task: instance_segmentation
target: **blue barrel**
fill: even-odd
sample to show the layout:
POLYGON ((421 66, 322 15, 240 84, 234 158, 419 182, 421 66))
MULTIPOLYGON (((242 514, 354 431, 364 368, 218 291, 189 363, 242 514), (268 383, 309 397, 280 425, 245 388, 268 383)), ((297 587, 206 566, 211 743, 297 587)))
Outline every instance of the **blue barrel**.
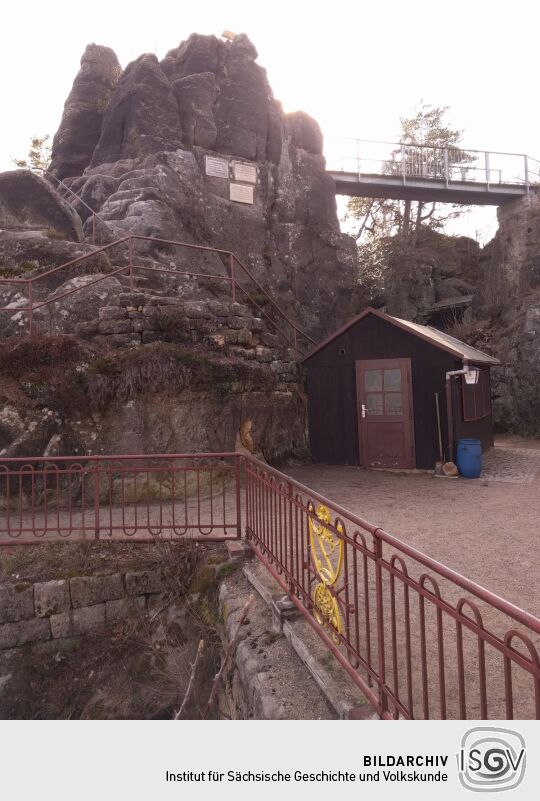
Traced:
POLYGON ((457 464, 460 474, 466 478, 476 478, 480 477, 482 470, 482 450, 480 440, 465 438, 458 440, 457 453, 457 464))

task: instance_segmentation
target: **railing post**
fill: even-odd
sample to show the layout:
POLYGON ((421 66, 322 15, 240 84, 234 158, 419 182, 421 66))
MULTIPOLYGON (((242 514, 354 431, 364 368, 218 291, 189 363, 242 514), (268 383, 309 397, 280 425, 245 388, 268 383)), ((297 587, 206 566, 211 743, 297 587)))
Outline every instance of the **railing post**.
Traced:
POLYGON ((374 535, 375 566, 376 574, 375 578, 376 590, 376 610, 378 653, 378 674, 380 713, 382 717, 388 709, 388 703, 385 688, 386 679, 385 662, 384 616, 383 601, 382 572, 382 541, 375 531, 374 535))
POLYGON ((242 535, 242 524, 241 501, 241 469, 243 460, 243 456, 236 456, 236 508, 237 530, 237 538, 240 539, 242 535))
POLYGON ((299 584, 299 576, 295 570, 295 565, 297 565, 297 555, 295 552, 295 547, 298 548, 298 543, 293 541, 293 494, 294 492, 292 483, 289 481, 287 485, 288 511, 288 523, 286 535, 285 553, 289 555, 289 573, 293 575, 294 579, 289 582, 289 592, 298 595, 297 588, 299 584))
POLYGON ((236 279, 235 272, 234 255, 231 253, 229 257, 231 282, 232 298, 233 303, 237 302, 236 301, 236 279))
POLYGON ((486 182, 486 186, 488 191, 489 191, 490 185, 490 169, 489 152, 485 152, 485 162, 486 182))
POLYGON ((529 178, 528 161, 528 157, 525 153, 524 158, 525 180, 527 195, 529 192, 529 178))
POLYGON ((133 242, 132 237, 129 237, 128 243, 129 263, 129 283, 130 291, 133 292, 134 290, 134 286, 133 263, 133 242))
POLYGON ((448 148, 444 147, 444 161, 445 179, 445 183, 447 189, 449 185, 449 165, 448 152, 448 148))
POLYGON ((406 182, 405 153, 405 149, 403 144, 401 144, 401 161, 402 177, 402 181, 404 185, 406 182))
POLYGON ((32 282, 30 279, 28 282, 28 330, 29 336, 33 336, 33 287, 32 282))
POLYGON ((98 541, 100 537, 100 487, 99 462, 96 461, 93 471, 93 485, 94 507, 94 528, 95 540, 98 541))

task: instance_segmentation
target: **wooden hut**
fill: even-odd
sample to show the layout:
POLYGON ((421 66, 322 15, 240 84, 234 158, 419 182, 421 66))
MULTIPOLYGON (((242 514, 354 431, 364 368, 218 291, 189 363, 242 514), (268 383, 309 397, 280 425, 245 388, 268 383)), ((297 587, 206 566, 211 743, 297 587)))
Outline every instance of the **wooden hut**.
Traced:
POLYGON ((439 458, 439 441, 436 404, 438 399, 442 444, 445 460, 455 458, 455 446, 459 438, 478 438, 484 450, 493 445, 490 380, 490 369, 498 360, 436 329, 397 318, 368 307, 361 313, 314 348, 302 361, 306 369, 309 410, 309 428, 312 458, 316 463, 360 465, 368 467, 432 469, 439 458))

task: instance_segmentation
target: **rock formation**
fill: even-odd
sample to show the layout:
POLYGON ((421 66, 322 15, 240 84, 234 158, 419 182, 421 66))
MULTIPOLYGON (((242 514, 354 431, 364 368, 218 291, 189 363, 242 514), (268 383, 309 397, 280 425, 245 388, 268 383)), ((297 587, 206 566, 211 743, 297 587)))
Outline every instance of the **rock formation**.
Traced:
MULTIPOLYGON (((127 66, 117 83, 100 118, 98 136, 94 130, 95 147, 71 162, 66 131, 68 110, 55 140, 53 168, 119 234, 131 233, 208 245, 234 251, 293 317, 316 338, 328 333, 349 316, 351 289, 356 279, 356 255, 353 241, 339 232, 333 184, 325 173, 320 126, 304 113, 285 114, 273 96, 264 70, 256 63, 257 51, 244 34, 227 43, 212 36, 192 35, 159 63, 154 55, 143 55, 127 66), (253 203, 230 200, 231 184, 241 184, 244 197, 253 191, 253 203), (221 158, 222 175, 212 174, 205 157, 221 158), (252 169, 255 183, 246 182, 245 172, 235 177, 242 167, 252 169)), ((80 96, 84 73, 89 71, 86 57, 65 109, 69 109, 80 96)), ((102 48, 105 65, 93 74, 111 74, 111 52, 102 48)), ((90 212, 81 204, 75 206, 84 221, 90 212)), ((188 264, 179 255, 174 257, 176 265, 188 264)), ((212 261, 204 268, 216 270, 212 261)))
POLYGON ((103 115, 120 76, 121 68, 114 52, 110 48, 89 44, 81 59, 81 67, 66 102, 60 126, 53 140, 52 153, 51 172, 61 179, 65 177, 80 174, 89 163, 100 136, 103 115))
POLYGON ((509 430, 526 435, 540 436, 540 192, 534 190, 525 197, 508 203, 498 209, 499 228, 495 237, 484 249, 480 263, 481 275, 475 300, 475 317, 484 322, 483 334, 502 363, 501 367, 494 371, 494 395, 493 408, 495 422, 500 430, 509 430))
MULTIPOLYGON (((17 180, 35 197, 29 206, 5 203, 0 209, 10 240, 0 239, 0 258, 8 275, 35 277, 34 302, 49 301, 34 313, 34 331, 44 336, 31 342, 17 336, 24 330, 26 295, 18 286, 0 286, 0 305, 14 309, 0 321, 0 456, 48 452, 51 441, 62 453, 231 450, 249 421, 252 450, 275 462, 306 452, 306 402, 293 350, 269 320, 275 312, 249 278, 238 267, 238 304, 227 282, 136 271, 134 283, 117 269, 128 264, 126 247, 119 246, 38 280, 43 271, 96 250, 96 246, 128 234, 175 240, 234 252, 292 319, 317 339, 346 320, 351 312, 351 291, 356 281, 356 249, 353 241, 340 233, 333 184, 326 174, 320 127, 305 113, 284 114, 257 59, 256 49, 244 34, 229 42, 194 34, 159 62, 153 54, 143 54, 121 72, 113 51, 93 44, 86 49, 53 144, 51 171, 83 199, 72 203, 68 192, 19 171, 17 180), (240 287, 256 291, 251 301, 240 287), (50 209, 42 197, 55 198, 50 209)), ((217 254, 134 240, 135 265, 228 276, 229 262, 217 254)))
POLYGON ((54 232, 59 239, 63 238, 79 242, 83 241, 83 232, 80 218, 68 203, 59 197, 47 182, 29 170, 16 170, 0 173, 0 234, 3 239, 21 239, 24 232, 24 238, 45 232, 54 232))

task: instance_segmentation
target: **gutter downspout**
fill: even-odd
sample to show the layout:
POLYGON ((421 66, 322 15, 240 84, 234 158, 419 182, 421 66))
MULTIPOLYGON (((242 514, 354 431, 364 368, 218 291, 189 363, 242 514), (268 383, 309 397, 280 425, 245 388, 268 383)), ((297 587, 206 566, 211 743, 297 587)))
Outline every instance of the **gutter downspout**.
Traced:
POLYGON ((448 451, 449 461, 453 462, 454 440, 453 400, 452 386, 452 380, 454 376, 463 375, 469 371, 468 364, 468 360, 463 359, 463 369, 446 372, 446 391, 447 413, 448 441, 448 451))

